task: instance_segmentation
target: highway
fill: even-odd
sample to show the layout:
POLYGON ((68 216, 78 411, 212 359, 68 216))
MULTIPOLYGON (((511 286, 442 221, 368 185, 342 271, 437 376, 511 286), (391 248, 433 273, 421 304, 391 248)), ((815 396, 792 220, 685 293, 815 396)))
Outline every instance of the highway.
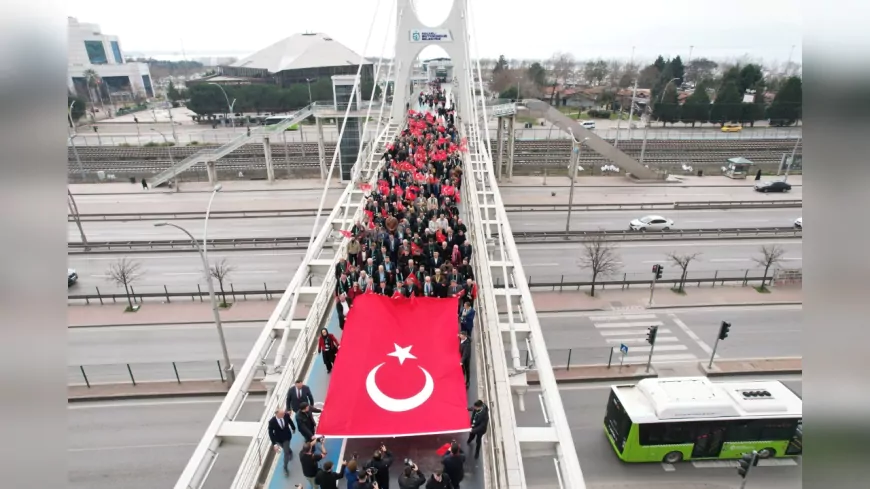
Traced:
MULTIPOLYGON (((631 489, 721 489, 738 487, 741 480, 732 461, 683 462, 669 466, 659 463, 641 463, 629 464, 621 462, 613 452, 603 432, 603 419, 610 388, 609 383, 566 386, 560 388, 561 397, 571 428, 575 446, 588 487, 631 489)), ((752 471, 747 487, 773 489, 796 489, 802 487, 802 473, 801 458, 763 461, 752 471)), ((551 457, 524 458, 526 474, 535 474, 536 487, 558 487, 553 471, 553 461, 551 457)), ((525 411, 520 411, 515 397, 514 404, 520 426, 546 426, 535 389, 526 394, 525 411)), ((798 376, 790 376, 779 379, 798 394, 802 396, 802 382, 798 376)))
MULTIPOLYGON (((666 255, 671 251, 681 254, 700 253, 689 267, 689 277, 709 278, 718 271, 718 277, 742 277, 747 269, 751 275, 762 271, 752 258, 760 256, 761 245, 778 245, 785 251, 780 266, 787 268, 800 268, 802 264, 802 241, 793 239, 722 240, 614 243, 619 260, 620 269, 611 279, 622 279, 624 273, 628 279, 648 279, 652 264, 661 264, 665 266, 663 278, 679 278, 679 271, 666 255)), ((283 288, 292 278, 305 251, 264 249, 247 252, 213 252, 208 255, 212 263, 224 259, 234 268, 225 285, 232 283, 236 289, 261 288, 265 282, 269 288, 283 288)), ((194 252, 160 253, 129 254, 129 259, 141 265, 141 276, 133 285, 137 292, 163 292, 164 285, 171 291, 196 291, 196 284, 202 284, 205 291, 200 260, 194 252)), ((520 245, 519 250, 524 268, 532 283, 589 280, 592 274, 581 266, 582 247, 580 243, 520 245)), ((92 255, 69 255, 68 265, 79 273, 79 282, 69 289, 70 293, 96 293, 95 286, 103 293, 120 293, 124 289, 111 282, 107 274, 108 266, 125 255, 121 254, 96 254, 92 255)))
MULTIPOLYGON (((192 398, 188 399, 86 403, 68 404, 67 464, 69 489, 147 489, 172 487, 183 469, 223 398, 192 398)), ((204 488, 211 489, 230 486, 247 445, 224 444, 204 488)), ((237 421, 258 421, 263 411, 262 396, 252 396, 245 401, 237 421)), ((298 463, 293 469, 298 471, 298 463)))
MULTIPOLYGON (((786 193, 763 193, 753 190, 754 180, 746 180, 745 186, 711 187, 663 186, 579 187, 575 187, 574 203, 637 203, 717 201, 753 201, 802 200, 802 187, 793 187, 791 191, 786 193)), ((555 187, 540 186, 528 187, 502 185, 500 190, 505 204, 567 204, 569 199, 569 181, 562 175, 552 180, 555 187)), ((624 180, 614 178, 613 185, 629 183, 624 180)))
MULTIPOLYGON (((130 382, 130 376, 125 364, 130 363, 136 381, 176 380, 172 362, 176 362, 180 380, 220 379, 216 361, 222 357, 217 334, 213 324, 167 324, 163 325, 81 327, 68 328, 68 384, 85 384, 78 366, 84 366, 90 383, 130 382)), ((238 367, 243 363, 264 326, 264 322, 227 323, 223 325, 230 359, 238 367)))
MULTIPOLYGON (((564 312, 542 312, 538 314, 553 364, 565 366, 568 361, 568 349, 571 349, 571 365, 608 363, 609 349, 624 344, 630 348, 625 363, 645 363, 650 349, 645 337, 648 327, 654 325, 660 326, 653 358, 653 363, 684 362, 709 360, 721 321, 725 320, 732 324, 728 338, 718 344, 717 358, 764 358, 802 356, 801 333, 802 305, 786 306, 727 306, 707 308, 661 309, 634 312, 592 313, 564 312)), ((613 358, 619 362, 618 351, 613 358)))

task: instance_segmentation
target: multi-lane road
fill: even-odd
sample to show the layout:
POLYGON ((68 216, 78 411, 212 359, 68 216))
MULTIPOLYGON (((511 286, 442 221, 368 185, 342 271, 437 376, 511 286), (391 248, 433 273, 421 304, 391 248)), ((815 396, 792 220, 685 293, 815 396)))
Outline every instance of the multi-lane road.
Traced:
MULTIPOLYGON (((68 409, 67 455, 68 489, 147 489, 172 487, 206 429, 222 399, 217 397, 167 400, 85 403, 69 404, 68 409)), ((204 488, 228 487, 232 481, 247 446, 234 444, 230 441, 224 444, 204 488)), ((263 401, 261 396, 251 396, 245 402, 236 421, 258 421, 263 411, 263 401)))
POLYGON ((653 363, 691 362, 710 359, 721 321, 728 321, 733 326, 727 339, 719 343, 716 353, 717 358, 725 359, 802 356, 801 329, 802 307, 798 305, 782 306, 755 306, 747 307, 731 306, 699 308, 663 309, 585 313, 571 312, 539 312, 538 315, 553 365, 568 367, 569 352, 571 365, 599 364, 608 362, 611 347, 615 348, 614 361, 619 362, 619 346, 624 343, 629 349, 624 361, 628 363, 646 363, 650 349, 646 341, 647 331, 650 326, 659 326, 659 331, 653 357, 653 363))
MULTIPOLYGON (((164 324, 166 325, 75 327, 68 329, 68 384, 85 384, 79 367, 84 366, 85 373, 92 384, 122 382, 130 382, 130 375, 125 364, 129 364, 137 382, 175 379, 174 361, 180 380, 213 380, 221 378, 216 361, 221 358, 220 344, 213 324, 164 324)), ((238 369, 244 362, 264 326, 263 320, 223 324, 228 352, 231 360, 238 369)))

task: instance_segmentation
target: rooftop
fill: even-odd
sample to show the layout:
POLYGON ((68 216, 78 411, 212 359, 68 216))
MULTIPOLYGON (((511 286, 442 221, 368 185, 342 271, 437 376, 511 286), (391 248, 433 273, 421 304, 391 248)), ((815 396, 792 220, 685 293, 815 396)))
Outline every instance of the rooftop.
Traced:
POLYGON ((632 422, 641 423, 748 417, 797 417, 802 415, 802 399, 779 381, 733 381, 713 382, 705 377, 688 377, 684 378, 643 379, 634 385, 613 386, 632 422))
MULTIPOLYGON (((288 37, 230 65, 236 67, 264 69, 272 73, 276 73, 282 71, 333 66, 358 65, 361 56, 324 33, 302 33, 288 37)), ((371 63, 366 59, 365 64, 371 63)))

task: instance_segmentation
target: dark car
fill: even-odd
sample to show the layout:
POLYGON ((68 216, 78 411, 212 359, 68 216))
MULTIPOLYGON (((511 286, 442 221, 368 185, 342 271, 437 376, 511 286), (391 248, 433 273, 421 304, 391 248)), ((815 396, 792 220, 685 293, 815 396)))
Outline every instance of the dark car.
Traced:
POLYGON ((68 287, 72 286, 73 285, 77 282, 78 278, 76 271, 72 269, 68 269, 68 287))
POLYGON ((787 192, 791 190, 791 185, 785 182, 781 181, 760 181, 755 184, 755 190, 761 192, 767 193, 768 192, 787 192))

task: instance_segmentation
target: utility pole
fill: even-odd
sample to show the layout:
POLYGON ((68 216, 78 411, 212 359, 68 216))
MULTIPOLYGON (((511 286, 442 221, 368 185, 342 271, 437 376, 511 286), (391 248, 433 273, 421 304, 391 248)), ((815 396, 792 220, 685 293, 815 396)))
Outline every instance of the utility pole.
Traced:
POLYGON ((572 133, 572 156, 569 174, 571 181, 569 196, 568 211, 566 223, 566 236, 570 231, 570 222, 573 204, 573 199, 576 175, 583 144, 590 138, 587 137, 578 143, 574 138, 572 133))
MULTIPOLYGON (((644 164, 645 152, 647 141, 648 130, 651 122, 652 112, 652 108, 651 104, 652 100, 649 100, 646 108, 648 109, 646 111, 648 114, 647 120, 644 126, 644 131, 640 159, 639 163, 642 165, 644 164)), ((663 104, 663 99, 668 87, 673 81, 678 80, 678 78, 672 78, 663 88, 659 103, 659 104, 663 104)))
POLYGON ((631 140, 632 136, 632 131, 633 115, 637 89, 638 85, 638 80, 636 77, 634 84, 632 92, 632 96, 630 105, 629 122, 628 135, 628 139, 631 140))
POLYGON ((75 221, 78 228, 85 251, 89 251, 89 247, 87 239, 81 223, 80 216, 78 210, 77 205, 72 194, 68 188, 68 206, 73 215, 75 221))
POLYGON ((171 102, 169 102, 169 106, 167 110, 169 116, 172 133, 173 139, 176 145, 180 144, 179 143, 174 124, 174 122, 171 110, 172 106, 171 102))
POLYGON ((783 182, 787 182, 789 171, 793 163, 796 153, 797 148, 802 138, 801 136, 798 136, 797 140, 794 146, 792 151, 791 156, 786 166, 784 175, 783 182))
POLYGON ((75 139, 79 134, 73 134, 69 139, 77 164, 80 173, 83 179, 85 174, 79 154, 75 143, 75 139))

